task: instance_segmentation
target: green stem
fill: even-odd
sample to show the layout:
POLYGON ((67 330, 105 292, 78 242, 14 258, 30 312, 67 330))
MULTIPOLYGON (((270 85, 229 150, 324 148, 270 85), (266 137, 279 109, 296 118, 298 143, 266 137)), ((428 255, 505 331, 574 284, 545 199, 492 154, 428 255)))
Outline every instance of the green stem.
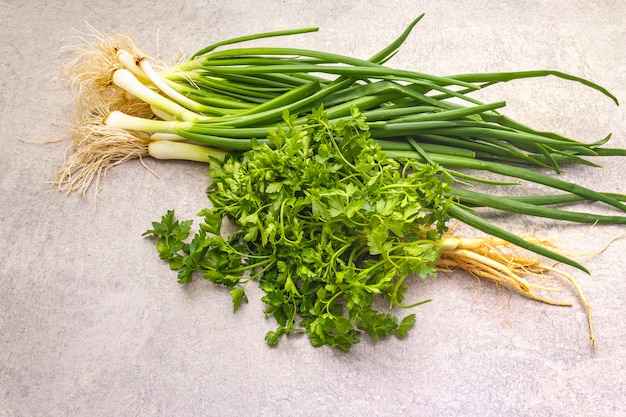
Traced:
MULTIPOLYGON (((454 157, 438 154, 429 154, 430 158, 435 162, 445 167, 451 166, 461 168, 480 170, 485 170, 494 173, 525 180, 582 196, 590 200, 603 202, 616 208, 622 211, 626 211, 626 206, 614 198, 609 195, 600 193, 580 185, 564 181, 524 168, 502 164, 496 162, 484 161, 474 159, 454 157)), ((392 158, 400 158, 402 157, 423 160, 417 152, 395 151, 387 151, 387 155, 392 158)))
POLYGON ((450 209, 450 213, 453 217, 466 224, 492 236, 500 238, 522 248, 557 261, 574 267, 584 272, 589 274, 589 271, 581 264, 567 257, 550 250, 546 248, 530 242, 523 238, 515 234, 486 221, 463 208, 458 204, 454 204, 450 209))
POLYGON ((454 198, 459 199, 463 204, 468 203, 474 206, 481 206, 530 216, 541 217, 573 222, 592 224, 626 224, 626 216, 605 216, 588 213, 574 212, 541 206, 518 200, 513 200, 507 197, 500 197, 488 194, 456 188, 452 188, 448 194, 454 198))

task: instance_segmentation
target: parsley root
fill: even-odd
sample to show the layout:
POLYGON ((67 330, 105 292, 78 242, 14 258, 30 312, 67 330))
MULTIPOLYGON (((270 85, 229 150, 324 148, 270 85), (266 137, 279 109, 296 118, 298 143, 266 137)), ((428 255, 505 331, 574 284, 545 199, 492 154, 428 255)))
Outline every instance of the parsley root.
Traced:
MULTIPOLYGON (((520 249, 513 246, 508 242, 495 237, 462 238, 444 235, 439 245, 441 249, 441 256, 437 262, 438 270, 463 270, 478 278, 483 278, 508 287, 531 299, 549 304, 561 306, 572 306, 570 302, 558 301, 538 294, 537 291, 561 291, 553 286, 547 286, 546 281, 559 277, 570 283, 574 288, 587 313, 591 344, 596 349, 596 340, 594 332, 590 305, 576 280, 570 275, 561 270, 545 264, 538 258, 531 258, 518 253, 520 249), (535 282, 528 281, 533 278, 535 282)), ((546 245, 546 241, 541 241, 537 244, 546 245)))

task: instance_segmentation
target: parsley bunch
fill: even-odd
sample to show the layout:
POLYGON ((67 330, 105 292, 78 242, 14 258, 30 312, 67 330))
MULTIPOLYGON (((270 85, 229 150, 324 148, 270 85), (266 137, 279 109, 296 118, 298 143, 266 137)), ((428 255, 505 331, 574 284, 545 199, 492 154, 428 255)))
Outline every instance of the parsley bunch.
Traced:
POLYGON ((321 108, 312 113, 305 127, 295 127, 292 116, 284 115, 286 128, 273 130, 269 138, 271 145, 265 142, 238 156, 232 155, 224 164, 212 166, 208 196, 213 206, 200 211, 203 221, 190 243, 185 243, 190 233, 191 221, 178 222, 171 210, 145 234, 156 236, 158 253, 178 274, 179 283, 189 283, 195 271, 211 282, 229 287, 235 312, 246 298, 245 287, 252 281, 257 281, 264 292, 265 314, 274 318, 279 326, 265 335, 267 343, 274 346, 282 335, 305 331, 314 347, 326 345, 347 351, 364 332, 375 340, 392 335, 403 337, 415 322, 415 315, 409 315, 399 320, 393 308, 404 307, 405 278, 414 272, 423 278, 436 274, 435 264, 440 255, 439 241, 445 230, 452 201, 446 196, 450 180, 439 165, 389 159, 371 137, 363 116, 353 107, 351 118, 331 123, 321 108), (225 218, 237 226, 236 232, 224 237, 220 231, 225 218))

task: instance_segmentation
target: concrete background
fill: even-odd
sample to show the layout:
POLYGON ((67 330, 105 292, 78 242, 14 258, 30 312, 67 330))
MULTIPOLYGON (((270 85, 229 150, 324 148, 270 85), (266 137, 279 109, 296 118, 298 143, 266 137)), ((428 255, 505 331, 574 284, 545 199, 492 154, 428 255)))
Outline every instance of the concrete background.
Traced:
MULTIPOLYGON (((71 116, 68 96, 57 77, 67 57, 59 48, 78 43, 87 22, 102 32, 131 31, 144 52, 170 58, 180 47, 190 52, 217 40, 267 30, 319 26, 322 32, 293 38, 289 44, 367 57, 396 37, 413 18, 424 11, 427 15, 392 63, 398 67, 440 74, 549 68, 587 77, 609 88, 620 99, 626 102, 626 3, 620 0, 588 1, 452 1, 199 1, 3 1, 0 22, 0 255, 0 417, 75 416, 617 416, 626 415, 626 326, 624 318, 626 239, 620 240, 600 255, 579 258, 593 272, 591 277, 574 271, 593 307, 599 349, 595 355, 588 344, 585 314, 579 303, 568 309, 543 305, 475 281, 461 273, 415 283, 408 296, 415 300, 432 297, 435 301, 415 309, 419 322, 405 340, 363 341, 348 354, 311 347, 306 339, 295 337, 271 350, 262 338, 275 324, 263 318, 259 290, 250 290, 250 302, 233 316, 228 292, 199 280, 184 288, 157 257, 152 243, 140 234, 171 207, 183 218, 192 218, 205 204, 206 168, 198 164, 146 161, 161 177, 157 180, 135 160, 110 170, 98 201, 91 192, 86 198, 54 192, 47 184, 62 161, 68 141, 40 144, 50 139, 66 139, 71 116)), ((552 78, 516 82, 485 91, 483 99, 507 99, 508 114, 528 124, 592 142, 613 131, 613 147, 626 147, 626 111, 592 90, 552 78)), ((501 225, 513 230, 534 228, 579 253, 597 250, 625 228, 572 226, 549 221, 532 222, 519 216, 498 218, 501 225)), ((625 158, 601 158, 606 169, 570 169, 564 177, 602 190, 625 193, 625 158)), ((566 289, 563 296, 574 300, 574 293, 566 289)))

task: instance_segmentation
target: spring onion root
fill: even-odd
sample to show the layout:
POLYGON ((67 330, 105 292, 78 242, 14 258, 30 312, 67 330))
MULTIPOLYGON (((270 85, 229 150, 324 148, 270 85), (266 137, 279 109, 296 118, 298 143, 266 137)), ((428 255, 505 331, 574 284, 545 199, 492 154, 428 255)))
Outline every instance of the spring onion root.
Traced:
POLYGON ((131 159, 148 156, 148 145, 150 136, 146 133, 140 132, 130 132, 126 130, 108 126, 102 123, 99 115, 91 118, 83 120, 75 125, 73 132, 74 137, 73 144, 74 152, 66 158, 61 168, 57 173, 52 182, 59 190, 63 190, 68 193, 77 192, 84 197, 93 182, 98 187, 109 168, 131 159))
POLYGON ((62 69, 62 78, 76 103, 78 112, 76 116, 77 120, 89 119, 97 113, 103 116, 111 110, 119 110, 138 116, 151 117, 151 112, 148 105, 144 102, 128 95, 124 90, 116 86, 113 82, 113 75, 117 69, 126 68, 117 55, 120 49, 126 50, 132 56, 142 56, 131 35, 125 34, 104 35, 92 27, 89 27, 90 33, 86 34, 85 43, 67 48, 72 54, 73 58, 66 63, 62 69))

